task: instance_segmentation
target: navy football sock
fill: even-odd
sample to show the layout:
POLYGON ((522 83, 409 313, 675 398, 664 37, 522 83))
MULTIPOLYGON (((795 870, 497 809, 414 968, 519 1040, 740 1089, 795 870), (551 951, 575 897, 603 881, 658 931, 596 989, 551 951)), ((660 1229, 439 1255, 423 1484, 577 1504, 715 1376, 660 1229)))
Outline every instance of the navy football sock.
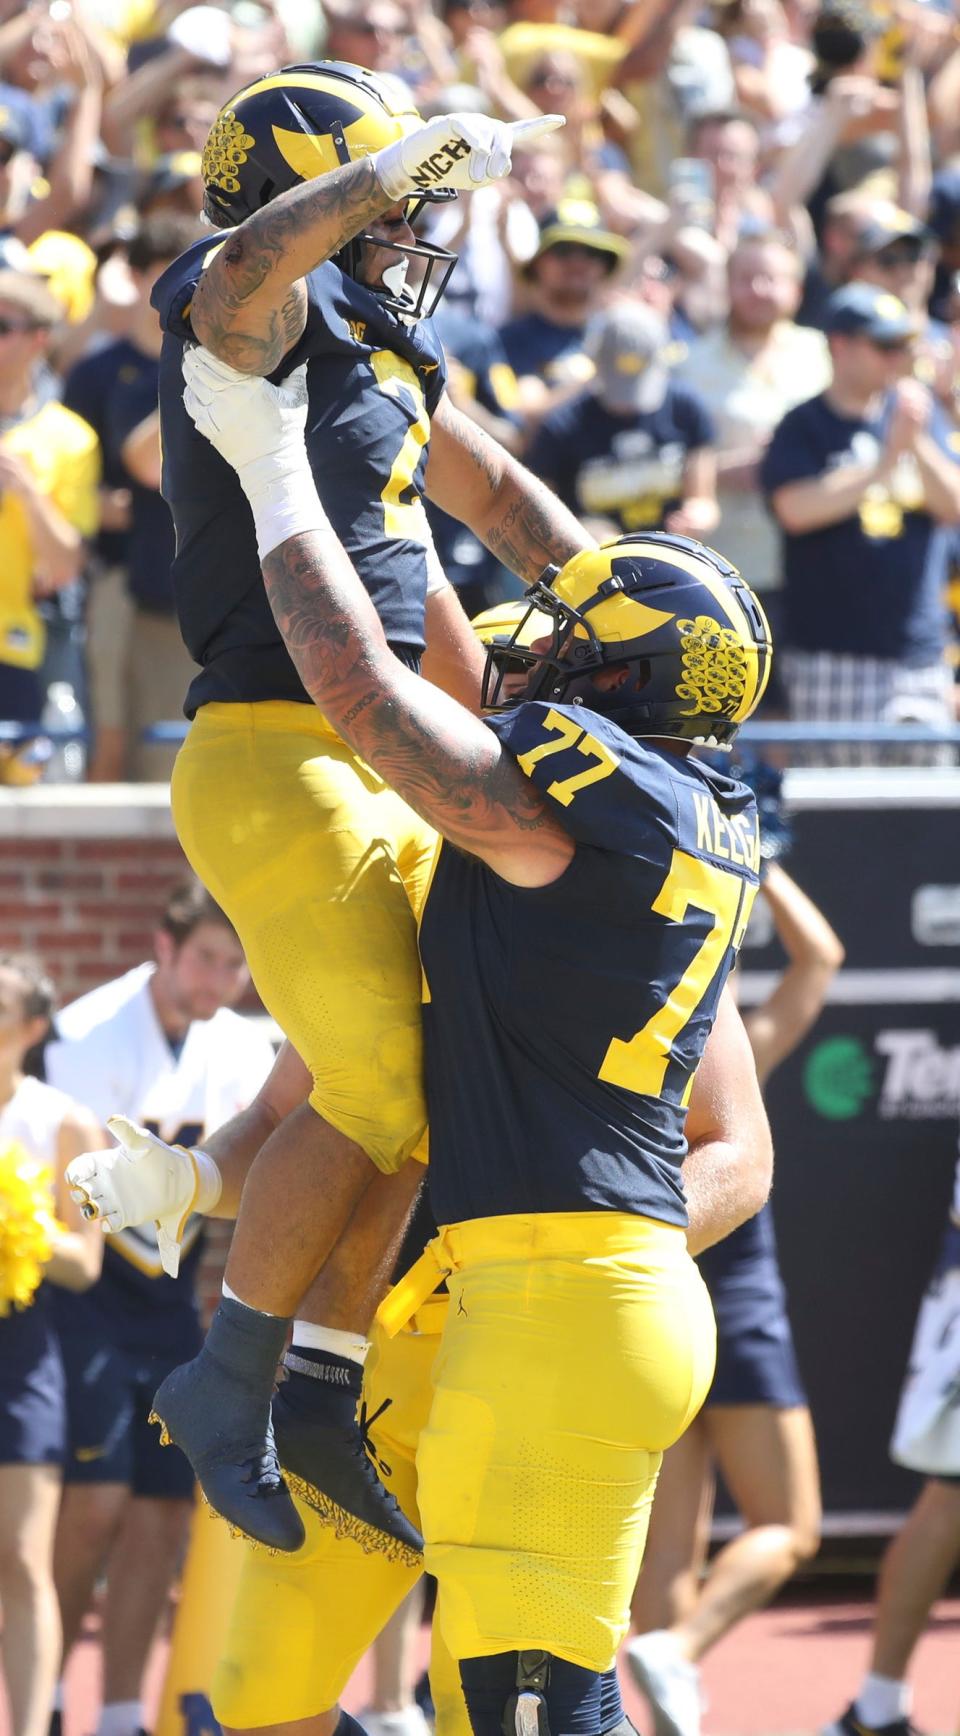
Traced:
POLYGON ((341 1710, 339 1720, 333 1736, 366 1736, 363 1726, 347 1712, 341 1710))
MULTIPOLYGON (((614 1670, 602 1675, 550 1655, 548 1675, 542 1693, 551 1736, 601 1736, 621 1722, 623 1714, 614 1670)), ((461 1659, 459 1669, 474 1736, 503 1736, 505 1711, 517 1692, 517 1651, 486 1658, 461 1659)))
POLYGON ((281 1389, 285 1406, 304 1422, 349 1427, 354 1423, 362 1385, 363 1367, 354 1361, 325 1350, 296 1346, 286 1352, 282 1363, 286 1376, 281 1389))

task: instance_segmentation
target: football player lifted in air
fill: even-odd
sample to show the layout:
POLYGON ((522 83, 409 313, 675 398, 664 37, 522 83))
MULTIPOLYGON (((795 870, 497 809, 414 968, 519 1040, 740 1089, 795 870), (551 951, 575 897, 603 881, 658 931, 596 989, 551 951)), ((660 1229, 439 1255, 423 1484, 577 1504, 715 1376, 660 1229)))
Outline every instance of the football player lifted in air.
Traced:
MULTIPOLYGON (((444 360, 429 317, 455 256, 416 240, 408 224, 423 198, 452 197, 506 175, 515 139, 560 124, 554 116, 512 125, 468 115, 422 123, 391 83, 348 64, 287 67, 240 92, 216 120, 204 156, 205 212, 220 231, 197 243, 158 281, 153 298, 165 330, 160 387, 165 491, 177 528, 174 586, 183 636, 200 669, 185 702, 192 725, 175 767, 171 796, 178 835, 193 868, 237 926, 260 997, 311 1070, 310 1100, 267 1143, 248 1180, 212 1338, 207 1401, 189 1450, 215 1507, 256 1539, 286 1550, 300 1545, 304 1528, 280 1477, 269 1418, 274 1369, 289 1323, 363 1193, 415 1149, 424 1131, 419 969, 410 899, 429 864, 433 838, 421 819, 357 759, 335 726, 312 705, 264 593, 252 518, 234 472, 195 430, 183 407, 182 348, 196 341, 242 372, 282 375, 305 362, 309 400, 309 464, 400 663, 426 672, 469 701, 479 698, 480 653, 434 555, 422 502, 424 492, 466 523, 525 580, 584 546, 584 533, 546 489, 450 404, 444 393, 444 360)), ((275 1416, 282 1465, 320 1511, 369 1545, 418 1551, 421 1539, 384 1491, 344 1399, 359 1392, 368 1309, 366 1262, 358 1258, 353 1289, 341 1269, 338 1310, 325 1333, 296 1321, 293 1341, 315 1374, 294 1373, 275 1416)), ((202 1165, 193 1204, 210 1204, 202 1165)))
MULTIPOLYGON (((537 1728, 599 1736, 623 1723, 612 1663, 625 1629, 662 1450, 680 1435, 709 1388, 715 1344, 710 1304, 690 1256, 755 1212, 769 1187, 770 1147, 758 1102, 754 1166, 726 1165, 707 1144, 681 1180, 686 1104, 759 881, 756 807, 748 788, 687 757, 691 742, 730 743, 761 697, 771 665, 768 623, 747 584, 721 557, 686 538, 652 534, 582 552, 530 588, 530 607, 549 618, 550 630, 532 641, 523 626, 488 655, 485 723, 409 671, 390 650, 378 617, 317 499, 301 435, 307 412, 301 375, 278 391, 193 350, 185 359, 187 410, 237 473, 254 511, 266 590, 306 688, 337 730, 438 832, 420 913, 427 1099, 431 1125, 430 1194, 440 1234, 380 1311, 389 1331, 446 1277, 452 1295, 434 1374, 434 1397, 417 1456, 426 1566, 438 1577, 440 1630, 458 1667, 474 1736, 537 1728), (528 669, 524 691, 503 709, 503 669, 528 669)), ((210 1369, 208 1355, 169 1376, 154 1402, 175 1438, 190 1441, 210 1369)), ((741 1027, 734 1030, 742 1078, 754 1079, 741 1027)))

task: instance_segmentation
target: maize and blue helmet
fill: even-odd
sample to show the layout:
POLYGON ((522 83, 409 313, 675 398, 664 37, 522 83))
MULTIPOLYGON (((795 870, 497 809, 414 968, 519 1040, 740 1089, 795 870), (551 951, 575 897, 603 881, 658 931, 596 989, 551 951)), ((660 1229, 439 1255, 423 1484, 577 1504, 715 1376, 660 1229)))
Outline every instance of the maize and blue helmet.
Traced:
POLYGON ((761 700, 770 674, 772 651, 770 630, 761 604, 739 573, 716 552, 691 539, 657 532, 626 536, 573 557, 561 570, 551 568, 526 592, 524 613, 511 634, 497 633, 489 644, 483 695, 484 707, 494 710, 518 703, 515 680, 505 686, 505 675, 525 666, 529 673, 522 699, 584 706, 610 718, 628 734, 727 747, 761 700), (614 669, 626 674, 617 685, 595 680, 599 672, 614 669))
MULTIPOLYGON (((288 66, 243 88, 221 110, 208 135, 202 158, 205 215, 217 228, 234 228, 281 193, 393 144, 421 122, 403 83, 345 62, 329 61, 288 66)), ((423 276, 415 296, 408 290, 384 297, 388 305, 412 320, 434 311, 458 257, 448 250, 421 242, 407 245, 376 239, 373 244, 423 262, 423 276)), ((364 236, 357 236, 336 258, 346 274, 357 278, 364 236)), ((411 201, 406 217, 412 222, 425 199, 447 199, 456 195, 441 189, 411 201)))

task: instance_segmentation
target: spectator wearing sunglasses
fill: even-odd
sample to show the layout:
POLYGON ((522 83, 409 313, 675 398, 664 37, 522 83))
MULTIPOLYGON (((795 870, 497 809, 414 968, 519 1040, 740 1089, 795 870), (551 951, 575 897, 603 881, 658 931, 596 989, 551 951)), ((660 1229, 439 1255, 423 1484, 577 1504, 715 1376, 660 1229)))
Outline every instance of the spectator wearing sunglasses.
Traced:
POLYGON ((891 206, 884 214, 866 225, 860 235, 851 280, 872 284, 897 295, 914 315, 925 317, 934 282, 938 249, 935 235, 931 229, 899 207, 891 206))
POLYGON ((80 417, 42 393, 42 362, 63 311, 41 277, 27 273, 0 269, 0 718, 28 724, 39 720, 45 699, 39 674, 45 648, 45 631, 37 604, 77 578, 85 560, 85 540, 96 530, 100 451, 95 433, 80 417))
POLYGON ((587 200, 566 199, 542 222, 537 250, 522 271, 529 289, 528 312, 504 326, 501 333, 506 356, 518 379, 518 411, 526 426, 534 428, 551 409, 581 389, 593 372, 583 347, 588 320, 599 309, 607 284, 630 249, 624 238, 605 228, 597 208, 587 200))
MULTIPOLYGON (((892 293, 858 282, 835 292, 826 306, 825 323, 833 367, 833 381, 822 394, 790 410, 775 431, 761 468, 761 483, 782 533, 784 565, 783 669, 792 716, 805 722, 922 722, 941 727, 951 722, 951 682, 946 662, 947 622, 944 603, 951 538, 960 520, 960 469, 951 426, 930 392, 918 380, 905 378, 917 329, 916 317, 892 293)), ((914 763, 939 763, 953 751, 937 747, 883 748, 848 746, 817 750, 817 758, 836 763, 873 763, 892 758, 914 763)))

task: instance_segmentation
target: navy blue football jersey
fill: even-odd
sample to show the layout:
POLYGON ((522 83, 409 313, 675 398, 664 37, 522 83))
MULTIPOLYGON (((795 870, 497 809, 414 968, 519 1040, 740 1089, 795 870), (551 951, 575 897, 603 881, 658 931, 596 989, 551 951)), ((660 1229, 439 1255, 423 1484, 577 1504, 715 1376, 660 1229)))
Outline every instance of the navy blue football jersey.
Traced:
POLYGON ((678 1226, 687 1223, 680 1168, 686 1149, 684 1122, 690 1090, 758 886, 759 842, 755 801, 748 787, 691 759, 633 740, 608 720, 582 709, 536 702, 487 720, 578 843, 569 867, 554 884, 536 890, 512 886, 475 858, 442 844, 421 920, 427 1096, 430 1116, 430 1189, 439 1223, 512 1213, 610 1210, 640 1213, 678 1226))
MULTIPOLYGON (((390 644, 409 666, 416 666, 424 645, 423 624, 429 534, 422 502, 431 416, 441 396, 445 375, 442 349, 428 320, 408 325, 389 311, 375 294, 352 281, 330 260, 307 277, 308 308, 305 332, 272 378, 278 380, 306 361, 309 402, 306 442, 316 483, 329 517, 376 606, 390 644)), ((187 715, 208 701, 309 700, 274 623, 262 582, 251 513, 234 472, 194 428, 183 406, 182 349, 191 340, 190 303, 203 267, 225 238, 214 235, 195 244, 160 277, 151 296, 165 332, 160 375, 164 494, 174 516, 177 541, 172 580, 185 645, 202 670, 188 690, 187 715)))

